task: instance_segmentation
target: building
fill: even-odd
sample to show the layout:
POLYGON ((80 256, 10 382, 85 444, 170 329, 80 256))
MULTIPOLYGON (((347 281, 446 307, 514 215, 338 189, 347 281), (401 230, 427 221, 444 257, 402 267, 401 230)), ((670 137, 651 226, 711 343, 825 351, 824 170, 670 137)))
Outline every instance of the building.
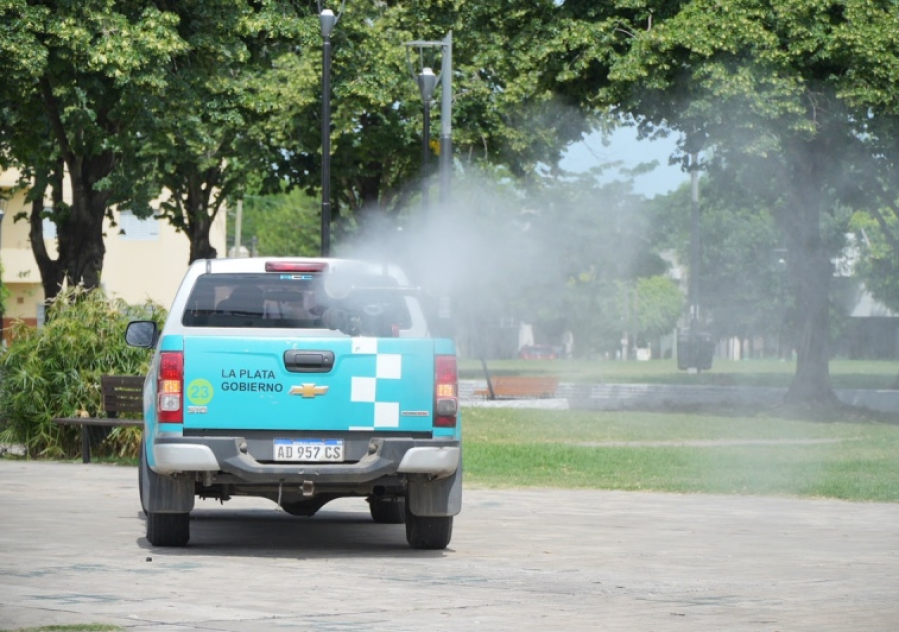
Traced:
MULTIPOLYGON (((129 210, 115 210, 116 227, 112 227, 106 219, 105 256, 101 284, 108 295, 124 299, 127 303, 141 303, 150 300, 168 307, 189 264, 189 242, 187 236, 177 232, 166 220, 155 218, 138 219, 129 210)), ((42 323, 44 298, 39 271, 31 249, 28 221, 14 221, 15 216, 30 209, 25 200, 26 190, 17 189, 19 174, 16 170, 0 171, 0 186, 6 199, 0 202, 0 209, 4 214, 0 227, 0 261, 3 267, 2 282, 9 292, 3 317, 3 332, 16 320, 37 326, 42 323)), ((226 252, 226 213, 220 213, 212 227, 210 237, 213 245, 221 254, 226 252)), ((54 257, 56 253, 55 225, 47 220, 44 224, 44 235, 48 251, 54 257)), ((63 197, 67 202, 71 201, 70 191, 66 190, 63 197)))

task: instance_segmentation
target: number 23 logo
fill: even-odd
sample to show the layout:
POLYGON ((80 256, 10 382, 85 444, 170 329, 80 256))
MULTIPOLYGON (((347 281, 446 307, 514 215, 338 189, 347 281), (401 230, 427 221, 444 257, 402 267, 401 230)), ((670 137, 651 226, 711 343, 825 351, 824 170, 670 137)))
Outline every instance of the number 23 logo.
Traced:
POLYGON ((187 398, 192 404, 199 405, 206 405, 212 400, 214 393, 214 389, 211 383, 205 379, 200 378, 191 381, 187 388, 187 398))

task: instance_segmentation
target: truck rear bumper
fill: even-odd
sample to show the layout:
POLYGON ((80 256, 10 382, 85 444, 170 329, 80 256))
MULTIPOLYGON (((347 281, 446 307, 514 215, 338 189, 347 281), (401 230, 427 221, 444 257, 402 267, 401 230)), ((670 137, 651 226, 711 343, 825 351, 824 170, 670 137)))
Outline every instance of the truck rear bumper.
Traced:
POLYGON ((152 469, 157 473, 170 474, 181 472, 225 472, 250 483, 362 483, 397 474, 424 474, 437 479, 449 477, 458 469, 461 459, 460 441, 452 439, 371 438, 367 453, 359 461, 338 463, 279 463, 261 462, 240 448, 245 443, 241 437, 157 437, 153 447, 155 462, 152 469))

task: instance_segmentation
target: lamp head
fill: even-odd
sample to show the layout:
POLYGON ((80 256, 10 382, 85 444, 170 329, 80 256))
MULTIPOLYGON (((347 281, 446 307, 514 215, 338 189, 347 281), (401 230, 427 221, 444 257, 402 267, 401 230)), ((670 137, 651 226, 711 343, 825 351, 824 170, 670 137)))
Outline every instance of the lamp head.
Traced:
POLYGON ((331 9, 323 9, 320 14, 322 37, 330 37, 338 18, 331 9))
POLYGON ((418 85, 421 92, 423 101, 427 102, 431 100, 439 78, 434 73, 432 69, 426 66, 418 75, 416 79, 418 85))

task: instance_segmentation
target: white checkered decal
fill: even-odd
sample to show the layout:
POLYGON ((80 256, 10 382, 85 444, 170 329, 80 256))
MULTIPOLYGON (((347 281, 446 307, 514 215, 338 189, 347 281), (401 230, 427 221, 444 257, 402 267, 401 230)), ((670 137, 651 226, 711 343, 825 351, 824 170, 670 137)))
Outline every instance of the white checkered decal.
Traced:
POLYGON ((371 403, 373 426, 353 426, 350 430, 368 430, 394 428, 398 428, 400 420, 400 403, 395 401, 379 401, 378 396, 378 384, 386 380, 400 380, 402 376, 402 356, 398 354, 378 354, 378 338, 357 338, 353 340, 352 350, 353 354, 374 355, 374 377, 353 377, 351 384, 351 403, 371 403))

